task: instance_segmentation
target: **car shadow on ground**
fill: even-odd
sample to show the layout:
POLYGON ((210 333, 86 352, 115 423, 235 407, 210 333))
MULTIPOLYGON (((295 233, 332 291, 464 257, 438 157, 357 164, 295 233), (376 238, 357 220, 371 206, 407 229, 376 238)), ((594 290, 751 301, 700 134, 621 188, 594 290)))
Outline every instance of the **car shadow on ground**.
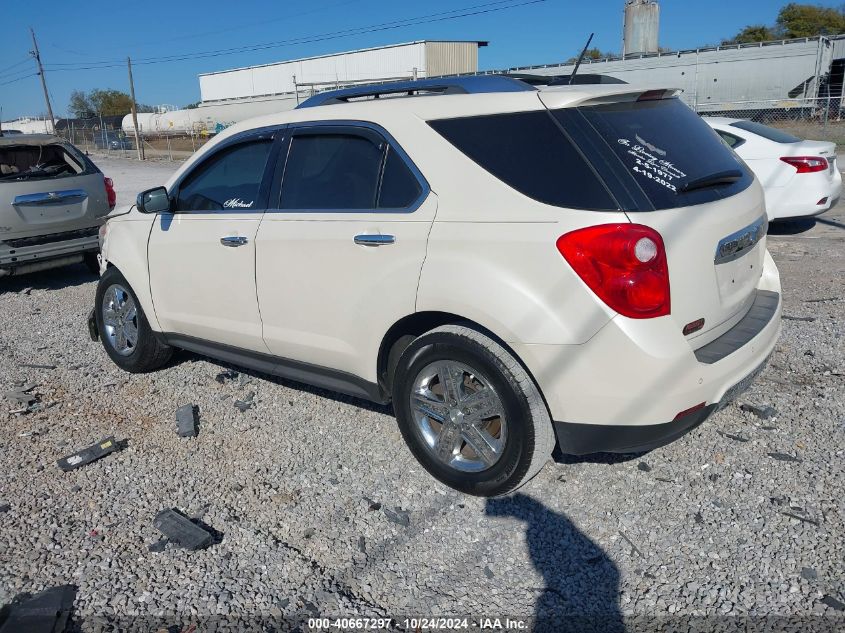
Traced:
POLYGON ((15 275, 8 277, 0 277, 0 294, 21 292, 29 288, 36 290, 56 290, 92 282, 98 279, 97 275, 89 271, 85 264, 74 264, 68 266, 37 272, 23 274, 19 276, 15 275))
POLYGON ((773 222, 769 224, 768 234, 773 235, 795 235, 800 233, 804 233, 814 228, 818 218, 798 218, 800 219, 773 222))
POLYGON ((512 517, 524 523, 526 540, 531 561, 536 571, 542 575, 545 586, 537 588, 539 595, 535 603, 533 631, 544 631, 621 633, 626 630, 619 606, 619 570, 602 548, 581 532, 564 514, 553 511, 540 502, 524 494, 518 493, 510 497, 494 498, 486 500, 485 514, 492 517, 512 517))

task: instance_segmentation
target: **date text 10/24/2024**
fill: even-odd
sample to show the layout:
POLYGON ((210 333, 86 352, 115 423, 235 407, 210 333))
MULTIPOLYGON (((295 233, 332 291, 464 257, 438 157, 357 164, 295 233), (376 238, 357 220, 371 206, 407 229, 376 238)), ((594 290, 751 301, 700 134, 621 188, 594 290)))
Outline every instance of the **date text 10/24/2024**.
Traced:
POLYGON ((313 631, 387 630, 397 626, 405 630, 422 631, 451 630, 463 630, 467 631, 486 630, 520 631, 529 629, 529 623, 526 619, 510 618, 448 618, 426 617, 390 618, 347 617, 333 618, 317 618, 308 618, 308 628, 313 631))

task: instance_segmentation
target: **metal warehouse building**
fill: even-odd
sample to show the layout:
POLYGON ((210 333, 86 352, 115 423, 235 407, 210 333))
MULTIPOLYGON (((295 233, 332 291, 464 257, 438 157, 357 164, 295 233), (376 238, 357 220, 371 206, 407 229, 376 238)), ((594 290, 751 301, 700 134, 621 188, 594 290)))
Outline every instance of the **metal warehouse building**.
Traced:
POLYGON ((385 81, 477 72, 478 66, 478 48, 487 43, 474 41, 430 41, 426 40, 293 60, 210 73, 199 75, 201 101, 206 103, 232 99, 260 97, 290 93, 305 89, 319 89, 341 84, 374 81, 385 81))

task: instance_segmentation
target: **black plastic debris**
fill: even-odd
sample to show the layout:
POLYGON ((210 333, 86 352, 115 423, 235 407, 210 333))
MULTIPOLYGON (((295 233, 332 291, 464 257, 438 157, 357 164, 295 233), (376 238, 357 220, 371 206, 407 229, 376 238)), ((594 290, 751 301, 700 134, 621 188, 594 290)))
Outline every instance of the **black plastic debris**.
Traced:
POLYGON ((165 535, 170 542, 191 551, 202 549, 212 544, 215 539, 212 533, 174 508, 161 511, 154 517, 153 526, 165 535))
POLYGON ((485 566, 483 570, 484 575, 489 579, 490 579, 494 578, 495 574, 494 573, 489 567, 490 566, 485 566))
POLYGON ((81 450, 75 453, 58 460, 57 465, 64 471, 70 471, 89 464, 104 457, 109 454, 119 449, 120 447, 113 436, 110 436, 97 443, 81 450))
POLYGON ((731 440, 743 443, 750 441, 749 438, 739 435, 729 433, 718 430, 717 431, 718 434, 731 440))
POLYGON ((845 611, 845 604, 832 596, 826 595, 819 601, 824 604, 837 611, 845 611))
POLYGON ((166 546, 169 541, 167 538, 162 538, 148 546, 148 551, 155 553, 159 553, 165 550, 166 546))
POLYGON ((768 453, 769 457, 778 461, 791 462, 800 462, 802 461, 800 457, 778 452, 772 452, 768 453))
POLYGON ((376 511, 381 510, 382 504, 371 499, 369 497, 363 496, 363 500, 365 500, 368 504, 368 511, 376 511))
POLYGON ((793 512, 787 511, 781 511, 780 514, 788 517, 793 518, 802 522, 809 523, 818 527, 820 525, 819 521, 806 516, 802 516, 793 512))
POLYGON ((739 406, 742 411, 749 412, 764 420, 768 420, 773 418, 777 415, 777 411, 772 407, 767 405, 759 406, 747 403, 744 403, 739 406))
POLYGON ((813 568, 803 567, 800 573, 801 577, 806 580, 815 580, 819 577, 817 571, 813 568))
POLYGON ((809 316, 807 317, 801 317, 789 315, 782 315, 781 319, 787 320, 807 322, 814 322, 817 318, 809 316))
POLYGON ((410 527, 410 512, 403 510, 399 506, 395 506, 393 511, 387 508, 384 508, 384 514, 390 521, 404 527, 410 527))
POLYGON ((51 364, 39 364, 25 363, 21 363, 17 365, 20 368, 44 369, 51 370, 56 369, 56 366, 51 364))
POLYGON ((643 472, 649 472, 653 469, 646 462, 642 461, 637 464, 637 469, 643 472))
POLYGON ((228 369, 218 373, 215 378, 216 381, 221 384, 225 384, 227 381, 237 379, 240 373, 232 369, 228 369))
POLYGON ((199 415, 199 410, 197 406, 192 404, 187 404, 180 407, 176 410, 177 434, 181 437, 196 437, 198 433, 199 415))
POLYGON ((360 553, 366 554, 366 540, 364 536, 359 536, 357 543, 357 547, 360 553))
POLYGON ((60 633, 66 630, 77 591, 77 587, 72 584, 47 589, 33 596, 26 595, 17 597, 13 602, 0 609, 0 633, 60 633))
POLYGON ((242 413, 246 412, 248 409, 252 408, 255 404, 254 399, 255 393, 250 391, 245 398, 236 400, 234 402, 234 406, 242 413))
POLYGON ((0 513, 5 513, 10 511, 11 510, 11 506, 9 503, 3 502, 1 503, 0 504, 0 513))

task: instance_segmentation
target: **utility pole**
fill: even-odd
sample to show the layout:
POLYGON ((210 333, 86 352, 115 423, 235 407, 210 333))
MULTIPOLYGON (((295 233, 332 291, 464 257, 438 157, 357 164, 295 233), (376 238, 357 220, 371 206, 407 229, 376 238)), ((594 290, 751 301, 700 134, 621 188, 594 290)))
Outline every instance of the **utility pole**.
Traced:
POLYGON ((144 160, 144 153, 141 141, 138 127, 137 112, 134 84, 130 57, 127 57, 128 72, 130 88, 131 104, 131 110, 133 121, 135 139, 139 160, 144 160))
POLYGON ((43 89, 48 115, 51 122, 53 135, 57 133, 55 122, 45 78, 45 76, 35 35, 34 30, 30 27, 34 50, 30 52, 36 61, 38 69, 38 74, 40 77, 43 89))

